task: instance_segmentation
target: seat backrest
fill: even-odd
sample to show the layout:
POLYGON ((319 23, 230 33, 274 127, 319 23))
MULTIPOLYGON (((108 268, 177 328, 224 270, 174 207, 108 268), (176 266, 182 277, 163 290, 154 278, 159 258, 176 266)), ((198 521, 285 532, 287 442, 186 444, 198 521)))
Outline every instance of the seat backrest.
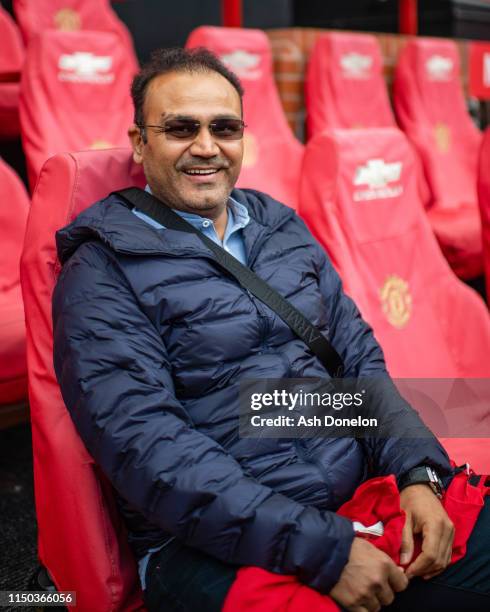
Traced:
POLYGON ((270 44, 265 33, 260 30, 212 27, 200 27, 192 32, 186 44, 188 48, 205 47, 215 53, 240 79, 245 91, 243 102, 244 110, 244 119, 247 126, 245 133, 245 154, 238 186, 258 189, 291 206, 296 207, 303 147, 294 136, 288 124, 282 107, 274 80, 270 44))
POLYGON ((112 9, 109 0, 13 0, 13 7, 22 35, 26 43, 30 42, 33 38, 44 30, 51 29, 66 31, 91 30, 114 32, 118 33, 129 44, 131 40, 128 30, 112 9))
POLYGON ((333 32, 320 35, 317 39, 310 56, 305 83, 308 135, 312 136, 326 129, 343 129, 396 126, 391 108, 386 85, 383 75, 383 62, 379 44, 375 36, 363 34, 333 32))
POLYGON ((307 146, 301 185, 299 212, 331 256, 349 293, 357 303, 365 319, 371 324, 384 352, 390 374, 400 377, 476 377, 490 375, 490 362, 485 356, 490 349, 490 320, 485 306, 477 294, 459 281, 453 274, 440 251, 429 225, 417 192, 416 163, 412 150, 401 132, 394 128, 366 130, 339 130, 316 135, 307 146))
POLYGON ((17 26, 7 11, 3 9, 0 4, 0 82, 9 81, 19 81, 24 59, 24 49, 20 33, 17 26))
POLYGON ((55 242, 55 232, 70 222, 85 208, 114 190, 132 185, 143 186, 145 181, 139 166, 133 165, 131 153, 127 148, 56 155, 47 161, 41 172, 32 201, 21 264, 21 280, 26 315, 29 394, 33 439, 35 492, 40 560, 47 567, 58 589, 77 591, 78 610, 96 612, 136 610, 141 602, 135 564, 126 542, 110 488, 93 463, 78 435, 63 402, 53 368, 51 298, 59 270, 55 242))
POLYGON ((0 292, 8 290, 19 283, 19 264, 29 208, 29 199, 25 187, 13 169, 0 158, 0 228, 1 236, 0 243, 2 247, 3 255, 0 259, 0 292))
POLYGON ((477 205, 476 185, 477 159, 481 136, 467 112, 461 83, 459 54, 456 44, 450 40, 417 38, 409 41, 401 51, 395 73, 394 90, 394 104, 399 124, 416 147, 420 155, 431 192, 434 206, 445 208, 457 207, 462 204, 477 205))
POLYGON ((487 300, 490 300, 490 126, 484 133, 481 147, 479 161, 478 188, 478 193, 482 226, 484 265, 486 281, 486 286, 487 300))
POLYGON ((60 152, 128 146, 127 128, 132 121, 133 111, 129 90, 136 68, 133 58, 119 37, 114 33, 89 31, 67 32, 47 30, 32 41, 28 48, 26 61, 21 82, 20 116, 22 140, 27 160, 30 184, 33 189, 39 170, 48 157, 60 152))

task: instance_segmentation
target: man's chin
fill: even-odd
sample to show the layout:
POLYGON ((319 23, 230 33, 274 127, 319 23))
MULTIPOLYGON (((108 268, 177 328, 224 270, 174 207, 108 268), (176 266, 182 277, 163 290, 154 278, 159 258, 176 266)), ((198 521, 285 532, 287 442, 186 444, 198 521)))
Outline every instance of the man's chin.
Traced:
POLYGON ((204 189, 200 188, 197 193, 193 189, 193 193, 191 193, 185 198, 186 206, 202 210, 211 210, 225 206, 228 200, 230 191, 211 189, 204 189))

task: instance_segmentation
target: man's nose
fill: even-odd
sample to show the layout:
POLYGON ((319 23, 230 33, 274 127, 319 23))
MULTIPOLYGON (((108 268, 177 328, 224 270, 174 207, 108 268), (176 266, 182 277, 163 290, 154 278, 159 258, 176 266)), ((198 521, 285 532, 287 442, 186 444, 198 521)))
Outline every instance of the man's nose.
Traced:
POLYGON ((213 157, 219 154, 220 150, 215 140, 207 126, 201 126, 199 131, 190 148, 190 153, 193 155, 203 157, 213 157))

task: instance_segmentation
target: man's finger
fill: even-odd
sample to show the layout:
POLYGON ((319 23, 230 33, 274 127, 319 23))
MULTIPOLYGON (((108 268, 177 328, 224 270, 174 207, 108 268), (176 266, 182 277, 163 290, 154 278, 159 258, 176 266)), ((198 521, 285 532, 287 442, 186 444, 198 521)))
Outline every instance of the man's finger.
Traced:
POLYGON ((453 538, 451 536, 451 545, 449 549, 449 551, 444 561, 444 567, 440 570, 429 573, 422 576, 424 580, 429 580, 434 577, 442 573, 447 567, 450 564, 452 555, 452 542, 453 538))
POLYGON ((423 531, 422 552, 416 559, 407 569, 406 573, 409 578, 416 576, 420 576, 436 571, 434 567, 440 558, 439 555, 441 543, 442 529, 442 525, 431 525, 428 527, 426 526, 423 531))
POLYGON ((399 566, 394 566, 390 568, 388 580, 392 590, 395 592, 400 592, 406 589, 409 582, 407 577, 404 572, 399 566))
POLYGON ((365 598, 362 602, 362 606, 360 606, 364 608, 369 612, 377 612, 382 609, 381 608, 381 604, 379 600, 376 596, 372 596, 374 597, 365 598))
POLYGON ((443 569, 449 565, 452 555, 452 550, 454 538, 454 527, 452 523, 447 523, 444 528, 443 544, 441 547, 442 549, 441 554, 443 569))
POLYGON ((395 594, 388 584, 386 583, 377 590, 376 595, 381 605, 384 606, 390 605, 393 602, 395 594))
POLYGON ((411 560, 413 555, 414 547, 413 529, 411 515, 407 512, 405 524, 402 533, 402 541, 400 551, 400 565, 407 565, 411 560))

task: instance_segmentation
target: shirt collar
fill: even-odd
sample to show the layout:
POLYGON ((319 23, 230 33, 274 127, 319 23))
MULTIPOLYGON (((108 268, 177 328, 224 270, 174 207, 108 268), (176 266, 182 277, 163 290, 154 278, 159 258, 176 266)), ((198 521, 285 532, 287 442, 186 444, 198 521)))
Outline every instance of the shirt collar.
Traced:
MULTIPOLYGON (((250 219, 248 209, 242 204, 230 196, 228 202, 229 213, 227 225, 227 232, 228 234, 243 228, 249 223, 250 219)), ((201 228, 204 220, 208 221, 212 224, 212 220, 194 213, 190 213, 173 209, 177 214, 197 228, 201 228)), ((147 183, 145 189, 148 193, 153 194, 150 187, 147 183)))

